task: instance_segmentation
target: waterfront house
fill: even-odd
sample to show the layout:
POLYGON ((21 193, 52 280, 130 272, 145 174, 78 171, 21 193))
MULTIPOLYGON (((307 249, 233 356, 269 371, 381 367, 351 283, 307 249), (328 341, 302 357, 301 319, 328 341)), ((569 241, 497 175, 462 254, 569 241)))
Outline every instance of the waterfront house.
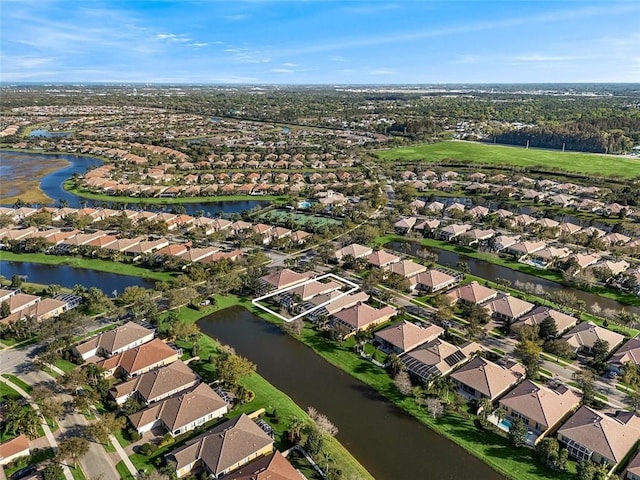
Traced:
POLYGON ((121 405, 132 396, 147 404, 153 403, 181 392, 195 386, 200 382, 200 378, 194 371, 181 361, 176 361, 171 364, 143 374, 132 379, 118 384, 111 389, 110 393, 118 405, 121 405))
POLYGON ((167 365, 179 359, 181 352, 168 345, 161 340, 157 338, 149 342, 123 352, 101 361, 97 362, 98 366, 105 369, 106 376, 120 376, 126 378, 137 376, 162 366, 167 365))
POLYGON ((562 338, 578 352, 589 354, 597 341, 602 340, 607 342, 609 347, 609 352, 612 352, 624 340, 624 336, 612 331, 596 325, 590 322, 582 322, 565 334, 562 338))
POLYGON ((373 251, 367 258, 367 261, 369 265, 377 267, 384 269, 388 269, 392 264, 399 262, 402 260, 399 256, 392 254, 384 250, 373 251))
POLYGON ((468 363, 461 367, 451 374, 451 378, 454 382, 460 394, 471 400, 479 400, 486 398, 495 401, 525 378, 525 368, 520 364, 516 362, 509 362, 502 364, 498 364, 481 357, 476 357, 468 363))
POLYGON ((354 243, 341 248, 334 252, 334 258, 339 262, 346 256, 350 256, 356 259, 366 257, 372 254, 373 250, 372 248, 355 243, 354 243))
POLYGON ((124 325, 102 333, 80 344, 75 347, 75 353, 84 361, 95 356, 110 357, 148 342, 152 340, 155 335, 155 331, 144 327, 134 322, 129 322, 124 325))
POLYGON ((268 274, 260 278, 259 281, 261 294, 268 293, 266 292, 287 288, 310 279, 315 276, 312 272, 298 273, 292 270, 286 268, 276 272, 268 274))
POLYGON ((531 443, 536 443, 544 436, 553 433, 563 422, 580 405, 581 397, 564 385, 557 385, 553 387, 549 387, 537 384, 528 379, 526 379, 503 397, 499 402, 499 406, 505 410, 507 422, 503 422, 502 426, 508 430, 512 421, 517 418, 521 419, 532 433, 531 443))
POLYGON ((306 479, 297 471, 281 453, 276 450, 273 454, 255 460, 226 476, 224 480, 302 480, 306 479))
POLYGON ((482 285, 475 281, 474 281, 466 285, 463 285, 452 290, 446 294, 452 303, 460 302, 471 305, 471 304, 478 305, 482 304, 497 297, 499 292, 488 287, 482 285))
POLYGON ((567 314, 558 311, 549 307, 544 306, 540 306, 526 314, 511 324, 511 330, 515 331, 516 330, 523 325, 539 325, 547 318, 552 318, 556 326, 557 331, 559 336, 560 335, 577 324, 577 318, 567 314))
POLYGON ((440 376, 445 376, 451 372, 457 367, 471 360, 476 353, 483 350, 481 346, 474 342, 467 342, 461 345, 457 346, 438 338, 421 345, 401 357, 407 369, 407 371, 427 386, 436 378, 440 376))
POLYGON ((606 465, 612 470, 626 457, 637 444, 640 437, 640 417, 630 412, 619 412, 614 416, 610 416, 595 410, 587 406, 582 406, 558 431, 558 440, 568 451, 570 456, 578 461, 589 460, 596 463, 606 465))
POLYGON ((141 435, 155 428, 160 427, 174 437, 192 430, 207 422, 221 417, 228 412, 228 403, 224 400, 206 383, 201 383, 196 387, 188 392, 165 399, 133 414, 128 417, 130 423, 141 435))
MULTIPOLYGON (((427 267, 423 265, 417 263, 410 260, 403 260, 393 263, 390 267, 390 271, 408 279, 414 277, 420 273, 427 271, 427 267)), ((415 280, 411 282, 415 285, 415 280)))
POLYGON ((225 422, 215 427, 203 435, 174 450, 165 456, 167 463, 175 469, 178 479, 192 473, 205 472, 214 479, 218 479, 262 456, 272 453, 274 440, 244 413, 234 419, 225 422))
POLYGON ((414 279, 418 289, 425 291, 428 293, 434 293, 448 288, 458 283, 462 277, 458 276, 454 276, 437 269, 431 269, 424 272, 419 273, 414 279))
POLYGON ((484 307, 489 314, 500 320, 510 323, 520 318, 533 309, 535 305, 531 303, 512 296, 508 294, 504 294, 488 303, 484 307))
POLYGON ((333 314, 332 322, 343 325, 347 327, 348 332, 344 337, 345 339, 359 331, 368 329, 374 326, 385 322, 397 314, 397 310, 391 306, 387 306, 377 309, 364 303, 360 303, 344 309, 333 314))
POLYGON ((440 336, 445 330, 441 327, 427 322, 423 323, 414 323, 405 320, 398 324, 390 326, 378 331, 374 335, 374 343, 380 347, 380 349, 388 353, 402 354, 415 348, 424 343, 434 340, 440 336))
POLYGON ((609 364, 610 368, 620 373, 622 370, 625 364, 629 363, 633 365, 640 366, 640 338, 631 338, 618 349, 614 353, 609 360, 609 364))

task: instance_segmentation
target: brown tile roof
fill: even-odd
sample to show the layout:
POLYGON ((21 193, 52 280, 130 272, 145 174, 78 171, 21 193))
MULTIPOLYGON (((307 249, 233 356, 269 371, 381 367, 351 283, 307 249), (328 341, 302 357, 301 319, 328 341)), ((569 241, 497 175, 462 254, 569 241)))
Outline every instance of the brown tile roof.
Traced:
POLYGON ((390 253, 383 250, 379 250, 374 252, 367 257, 368 263, 375 266, 381 267, 397 262, 401 260, 401 258, 395 255, 390 253))
POLYGON ((403 361, 411 372, 428 380, 439 375, 444 375, 453 370, 456 366, 469 360, 471 355, 476 352, 482 350, 481 346, 474 342, 468 342, 458 347, 443 340, 438 338, 412 350, 402 357, 403 361))
POLYGON ((446 294, 446 295, 454 300, 460 299, 470 303, 479 304, 497 295, 497 291, 479 284, 474 281, 468 284, 459 287, 446 294))
POLYGON ((635 445, 640 437, 640 417, 634 415, 626 423, 617 418, 612 418, 587 406, 583 406, 558 430, 558 434, 587 448, 607 459, 612 460, 614 464, 619 463, 635 445))
MULTIPOLYGON (((369 299, 369 295, 359 290, 358 292, 346 295, 334 300, 324 307, 330 315, 343 309, 348 308, 359 303, 367 301, 369 299)), ((310 300, 312 304, 319 305, 342 294, 340 292, 336 291, 328 294, 320 295, 314 297, 310 300)))
POLYGON ((289 462, 280 452, 276 451, 271 455, 261 458, 242 467, 238 470, 226 476, 225 480, 304 480, 302 476, 289 462))
POLYGON ((565 334, 562 338, 568 342, 573 347, 577 349, 583 347, 592 348, 597 340, 603 340, 608 342, 610 351, 618 345, 624 340, 624 336, 612 331, 596 325, 590 322, 582 322, 565 334))
POLYGON ((395 315, 397 311, 395 308, 388 306, 378 309, 372 307, 364 303, 361 303, 340 311, 334 314, 335 318, 345 323, 356 330, 362 329, 368 326, 387 319, 395 315))
POLYGON ((127 322, 127 323, 115 329, 104 332, 77 346, 76 350, 81 353, 85 353, 96 348, 104 350, 108 355, 142 339, 154 332, 134 322, 127 322))
POLYGON ((500 405, 503 405, 521 414, 546 428, 553 426, 572 410, 580 404, 580 396, 567 388, 563 387, 553 390, 545 386, 538 385, 529 380, 525 380, 509 393, 500 401, 500 405))
POLYGON ((481 357, 476 357, 470 362, 451 374, 451 378, 474 389, 492 400, 504 393, 523 378, 525 373, 524 367, 517 363, 508 367, 491 362, 481 357))
POLYGON ((194 371, 181 361, 176 361, 169 365, 146 373, 128 381, 122 383, 115 386, 113 390, 115 398, 119 398, 136 392, 146 402, 152 402, 173 392, 176 393, 190 387, 201 379, 194 371))
POLYGON ((372 253, 372 249, 369 247, 354 243, 346 246, 340 249, 335 252, 335 259, 340 260, 345 256, 350 255, 357 259, 363 257, 370 255, 372 253))
MULTIPOLYGON (((133 414, 128 417, 136 429, 160 419, 169 431, 173 432, 189 425, 199 419, 223 409, 228 404, 222 398, 205 383, 201 383, 195 389, 177 396, 171 397, 156 403, 149 407, 133 414)), ((226 408, 222 413, 226 413, 226 408)))
POLYGON ((419 264, 410 260, 403 260, 396 263, 391 264, 391 271, 404 277, 409 278, 427 270, 426 266, 419 264))
POLYGON ((631 363, 636 365, 640 365, 640 339, 634 338, 629 340, 623 345, 614 353, 610 359, 610 363, 616 364, 620 364, 631 363))
POLYGON ((540 325, 546 318, 551 317, 554 321, 556 325, 558 333, 561 333, 567 330, 576 324, 577 318, 558 311, 545 306, 539 306, 513 323, 512 326, 517 326, 526 324, 529 325, 540 325))
POLYGON ((432 288, 449 283, 455 281, 455 277, 453 276, 435 269, 431 269, 417 275, 417 282, 422 285, 432 288))
POLYGON ((149 342, 129 350, 98 363, 98 365, 108 370, 119 367, 129 375, 146 368, 150 368, 177 355, 176 351, 161 340, 157 338, 149 342))
POLYGON ((290 291, 291 294, 300 296, 302 300, 306 301, 317 295, 323 294, 340 289, 343 285, 337 282, 333 281, 325 283, 319 282, 314 280, 299 286, 294 287, 290 291))
MULTIPOLYGON (((628 465, 626 471, 637 476, 640 476, 640 450, 631 460, 628 465)), ((627 478, 626 476, 623 478, 627 478)))
POLYGON ((261 278, 262 281, 276 288, 276 289, 285 288, 309 279, 315 276, 310 272, 298 273, 289 269, 284 269, 275 273, 269 274, 261 278))
POLYGON ((22 293, 16 293, 18 294, 11 295, 8 299, 4 300, 9 306, 11 314, 22 310, 30 304, 34 303, 41 298, 38 296, 22 293))
POLYGON ((433 340, 443 333, 444 329, 436 325, 429 323, 419 325, 405 320, 399 324, 390 326, 375 333, 375 336, 406 352, 426 342, 433 340))
POLYGON ((30 447, 28 438, 24 435, 19 435, 19 436, 1 444, 0 445, 0 465, 4 464, 3 463, 3 459, 11 457, 18 454, 22 452, 28 453, 30 447))
POLYGON ((509 295, 505 295, 488 303, 485 307, 490 313, 495 313, 512 319, 516 319, 533 309, 535 305, 531 303, 509 295))
POLYGON ((167 455, 168 459, 175 461, 177 470, 194 462, 201 459, 205 466, 216 476, 263 449, 273 445, 273 440, 245 414, 241 414, 240 416, 216 426, 205 435, 189 442, 184 446, 167 455))

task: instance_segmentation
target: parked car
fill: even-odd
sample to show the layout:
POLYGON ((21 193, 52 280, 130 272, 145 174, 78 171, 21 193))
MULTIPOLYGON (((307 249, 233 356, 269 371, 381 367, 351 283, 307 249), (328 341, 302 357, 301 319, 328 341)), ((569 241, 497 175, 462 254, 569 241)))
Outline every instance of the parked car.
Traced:
POLYGON ((35 465, 29 465, 25 467, 18 470, 11 475, 10 479, 13 480, 17 480, 22 479, 30 475, 31 475, 37 471, 37 466, 35 465))

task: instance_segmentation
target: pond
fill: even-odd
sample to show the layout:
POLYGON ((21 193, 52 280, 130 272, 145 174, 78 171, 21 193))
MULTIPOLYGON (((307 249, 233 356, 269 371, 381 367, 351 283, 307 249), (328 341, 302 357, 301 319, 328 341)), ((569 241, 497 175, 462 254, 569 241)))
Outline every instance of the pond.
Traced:
POLYGON ((271 383, 289 396, 304 409, 312 406, 325 415, 340 429, 337 438, 377 479, 411 479, 454 480, 474 478, 485 480, 504 479, 501 475, 445 438, 440 436, 400 410, 370 387, 328 363, 305 345, 282 332, 278 327, 268 323, 242 307, 234 307, 214 313, 200 320, 197 324, 204 333, 234 348, 237 352, 257 364, 258 372, 271 383))
POLYGON ((97 287, 111 297, 114 291, 121 293, 126 287, 135 285, 147 288, 153 288, 155 281, 138 277, 71 267, 64 265, 51 265, 27 262, 0 261, 0 274, 9 280, 14 275, 26 276, 25 281, 43 284, 57 284, 66 288, 73 288, 76 284, 80 284, 88 288, 97 287))
POLYGON ((56 138, 62 138, 70 136, 72 132, 51 132, 47 130, 43 129, 34 129, 29 132, 29 137, 56 138))

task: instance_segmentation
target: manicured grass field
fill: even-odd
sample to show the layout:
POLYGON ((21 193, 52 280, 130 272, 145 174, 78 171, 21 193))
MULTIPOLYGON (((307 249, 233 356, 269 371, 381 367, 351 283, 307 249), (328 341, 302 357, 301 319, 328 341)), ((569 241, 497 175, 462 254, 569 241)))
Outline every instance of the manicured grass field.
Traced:
POLYGON ((135 276, 155 280, 170 281, 172 277, 172 273, 154 271, 140 267, 136 265, 97 259, 88 259, 79 257, 48 255, 41 253, 16 253, 5 251, 0 251, 0 260, 10 261, 39 263, 53 265, 65 265, 76 268, 82 268, 124 275, 135 276))
POLYGON ((378 151, 377 156, 383 160, 417 161, 434 162, 446 159, 497 165, 525 167, 538 167, 599 176, 630 178, 640 177, 640 159, 584 153, 564 152, 553 150, 533 149, 458 141, 448 141, 432 144, 418 145, 378 151))
POLYGON ((2 376, 8 380, 28 394, 32 391, 32 387, 23 380, 14 375, 10 374, 3 374, 2 376))

